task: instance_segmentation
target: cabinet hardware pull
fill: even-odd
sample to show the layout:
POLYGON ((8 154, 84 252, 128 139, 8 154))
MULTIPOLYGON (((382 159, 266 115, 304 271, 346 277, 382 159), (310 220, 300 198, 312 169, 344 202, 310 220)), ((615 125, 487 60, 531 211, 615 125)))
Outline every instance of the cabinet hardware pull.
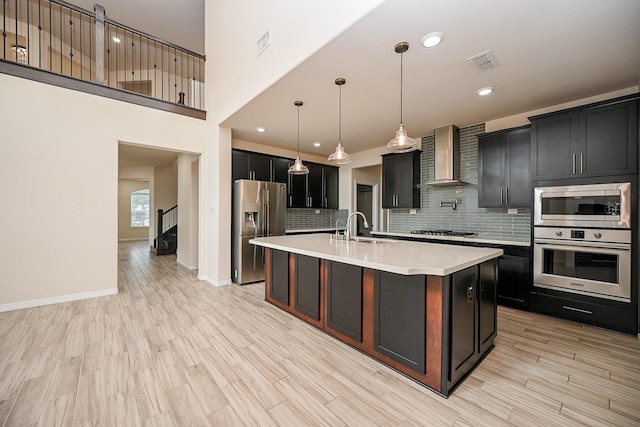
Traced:
POLYGON ((563 310, 564 309, 570 310, 587 314, 593 314, 593 312, 588 310, 581 309, 568 306, 563 306, 563 310))
POLYGON ((505 204, 508 205, 509 203, 509 198, 508 187, 506 187, 505 190, 505 204))
POLYGON ((469 286, 467 289, 467 302, 470 303, 473 301, 473 286, 469 286))
POLYGON ((576 153, 572 154, 572 174, 576 174, 576 153))
POLYGON ((504 190, 501 186, 500 195, 500 203, 501 205, 504 204, 503 197, 503 190, 504 190))
POLYGON ((581 152, 580 155, 580 174, 583 174, 584 172, 584 153, 581 152))

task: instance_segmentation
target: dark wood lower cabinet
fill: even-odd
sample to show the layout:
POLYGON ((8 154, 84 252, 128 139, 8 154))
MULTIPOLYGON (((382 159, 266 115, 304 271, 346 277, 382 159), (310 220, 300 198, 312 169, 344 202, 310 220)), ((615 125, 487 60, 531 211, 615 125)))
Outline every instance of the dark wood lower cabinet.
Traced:
POLYGON ((318 258, 297 254, 295 256, 295 281, 294 286, 295 310, 315 320, 320 320, 320 261, 318 258))
POLYGON ((451 280, 451 348, 449 381, 455 383, 463 376, 476 361, 476 312, 476 288, 478 280, 477 276, 478 272, 477 267, 471 267, 453 274, 451 280))
POLYGON ((451 391, 492 347, 496 332, 496 293, 498 274, 498 259, 491 260, 446 276, 420 275, 401 275, 267 248, 267 271, 265 287, 266 300, 417 381, 444 396, 448 396, 451 391))
POLYGON ((362 342, 362 267, 355 266, 337 262, 328 262, 328 269, 327 292, 327 316, 326 323, 330 328, 343 334, 357 342, 362 342))
POLYGON ((270 279, 271 277, 270 297, 285 305, 289 305, 289 253, 284 251, 272 250, 271 253, 271 260, 270 279))
POLYGON ((376 271, 374 285, 374 349, 379 352, 421 374, 425 374, 425 318, 426 314, 425 287, 425 275, 419 275, 409 276, 380 271, 376 271))

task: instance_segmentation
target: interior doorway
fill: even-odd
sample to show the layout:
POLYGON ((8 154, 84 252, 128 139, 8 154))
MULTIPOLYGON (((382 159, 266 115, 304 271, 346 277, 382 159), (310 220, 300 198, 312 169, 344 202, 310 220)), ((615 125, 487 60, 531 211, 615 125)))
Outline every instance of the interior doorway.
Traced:
POLYGON ((369 228, 365 228, 363 218, 357 215, 357 227, 356 232, 358 236, 364 236, 369 237, 371 231, 375 226, 373 213, 375 212, 374 207, 374 199, 373 195, 374 191, 374 185, 357 183, 356 186, 357 197, 356 202, 356 210, 362 212, 369 221, 369 228))

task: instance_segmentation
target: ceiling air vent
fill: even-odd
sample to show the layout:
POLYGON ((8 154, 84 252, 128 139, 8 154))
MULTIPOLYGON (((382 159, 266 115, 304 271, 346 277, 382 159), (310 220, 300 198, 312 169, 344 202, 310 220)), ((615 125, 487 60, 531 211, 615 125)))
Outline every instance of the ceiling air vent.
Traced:
POLYGON ((466 61, 476 68, 479 71, 485 71, 490 70, 497 67, 501 65, 491 50, 489 50, 482 53, 473 56, 467 59, 466 61))

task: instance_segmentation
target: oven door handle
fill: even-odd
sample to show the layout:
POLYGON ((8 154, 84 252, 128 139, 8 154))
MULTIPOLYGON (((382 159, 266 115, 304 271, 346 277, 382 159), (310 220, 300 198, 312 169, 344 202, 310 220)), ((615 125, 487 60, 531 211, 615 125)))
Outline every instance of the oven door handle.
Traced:
POLYGON ((607 249, 630 250, 632 245, 623 243, 599 242, 571 241, 567 240, 542 239, 535 239, 533 243, 538 244, 550 245, 555 248, 560 247, 581 247, 599 249, 603 248, 607 249))

